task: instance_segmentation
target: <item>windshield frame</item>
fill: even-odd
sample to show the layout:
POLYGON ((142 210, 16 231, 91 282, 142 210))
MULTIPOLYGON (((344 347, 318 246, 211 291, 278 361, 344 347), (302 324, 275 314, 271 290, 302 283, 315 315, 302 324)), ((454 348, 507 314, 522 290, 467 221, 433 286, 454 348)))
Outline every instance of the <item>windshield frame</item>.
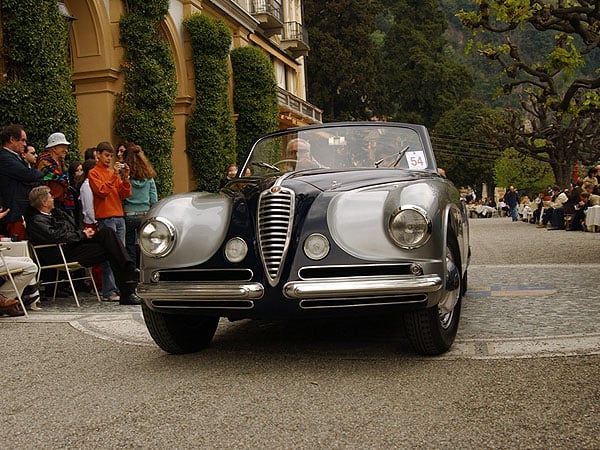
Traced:
POLYGON ((310 170, 328 170, 333 171, 363 169, 386 169, 437 172, 437 167, 427 129, 421 125, 390 122, 339 122, 292 128, 271 133, 256 140, 239 171, 242 176, 258 176, 310 170), (310 160, 304 155, 310 153, 310 160))

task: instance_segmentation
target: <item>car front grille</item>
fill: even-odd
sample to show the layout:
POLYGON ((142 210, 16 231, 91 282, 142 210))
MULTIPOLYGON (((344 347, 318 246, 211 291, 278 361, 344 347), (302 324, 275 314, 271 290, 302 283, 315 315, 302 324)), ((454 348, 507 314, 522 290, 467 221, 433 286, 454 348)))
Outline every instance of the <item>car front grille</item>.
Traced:
POLYGON ((275 187, 261 193, 258 209, 258 221, 257 225, 259 246, 262 261, 269 284, 273 287, 278 283, 289 244, 293 222, 294 206, 294 192, 285 188, 275 187))

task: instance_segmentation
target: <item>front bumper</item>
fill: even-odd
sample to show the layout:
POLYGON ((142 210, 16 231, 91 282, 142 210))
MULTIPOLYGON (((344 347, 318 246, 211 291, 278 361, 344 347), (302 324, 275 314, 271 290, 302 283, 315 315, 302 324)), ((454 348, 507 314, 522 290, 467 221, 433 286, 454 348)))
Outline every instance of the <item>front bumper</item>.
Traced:
MULTIPOLYGON (((301 309, 323 309, 330 308, 371 306, 397 304, 427 304, 431 293, 437 298, 437 293, 442 290, 443 282, 440 276, 430 275, 426 276, 397 277, 379 276, 339 278, 294 281, 286 283, 278 300, 285 298, 296 301, 301 309)), ((247 310, 253 309, 257 303, 269 302, 265 297, 266 289, 261 283, 251 282, 200 283, 180 282, 162 282, 158 283, 141 284, 138 288, 138 293, 150 307, 161 309, 200 309, 247 310)), ((275 289, 269 288, 269 295, 275 289)))

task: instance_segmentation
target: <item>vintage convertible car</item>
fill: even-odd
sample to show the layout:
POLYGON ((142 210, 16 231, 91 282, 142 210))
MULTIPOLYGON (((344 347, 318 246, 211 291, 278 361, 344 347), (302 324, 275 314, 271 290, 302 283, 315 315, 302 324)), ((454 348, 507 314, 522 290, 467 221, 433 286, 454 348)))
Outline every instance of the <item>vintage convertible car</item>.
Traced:
POLYGON ((468 218, 458 190, 451 182, 439 175, 426 127, 417 125, 381 122, 348 122, 295 128, 266 135, 255 142, 237 176, 218 193, 192 192, 166 198, 152 207, 140 229, 141 280, 138 292, 143 299, 142 311, 151 336, 164 351, 177 354, 197 351, 209 345, 221 316, 234 320, 246 318, 260 319, 325 317, 374 313, 396 314, 416 352, 430 356, 449 350, 457 334, 462 298, 467 286, 467 270, 470 256, 468 218))

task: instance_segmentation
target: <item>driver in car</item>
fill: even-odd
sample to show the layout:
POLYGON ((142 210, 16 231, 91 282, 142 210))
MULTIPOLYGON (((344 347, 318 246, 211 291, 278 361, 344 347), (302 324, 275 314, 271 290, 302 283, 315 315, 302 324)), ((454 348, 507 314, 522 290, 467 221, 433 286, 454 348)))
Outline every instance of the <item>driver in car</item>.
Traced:
POLYGON ((296 160, 295 170, 315 169, 324 167, 311 155, 310 149, 311 147, 309 142, 301 138, 297 138, 292 140, 286 145, 285 159, 292 160, 296 160))

